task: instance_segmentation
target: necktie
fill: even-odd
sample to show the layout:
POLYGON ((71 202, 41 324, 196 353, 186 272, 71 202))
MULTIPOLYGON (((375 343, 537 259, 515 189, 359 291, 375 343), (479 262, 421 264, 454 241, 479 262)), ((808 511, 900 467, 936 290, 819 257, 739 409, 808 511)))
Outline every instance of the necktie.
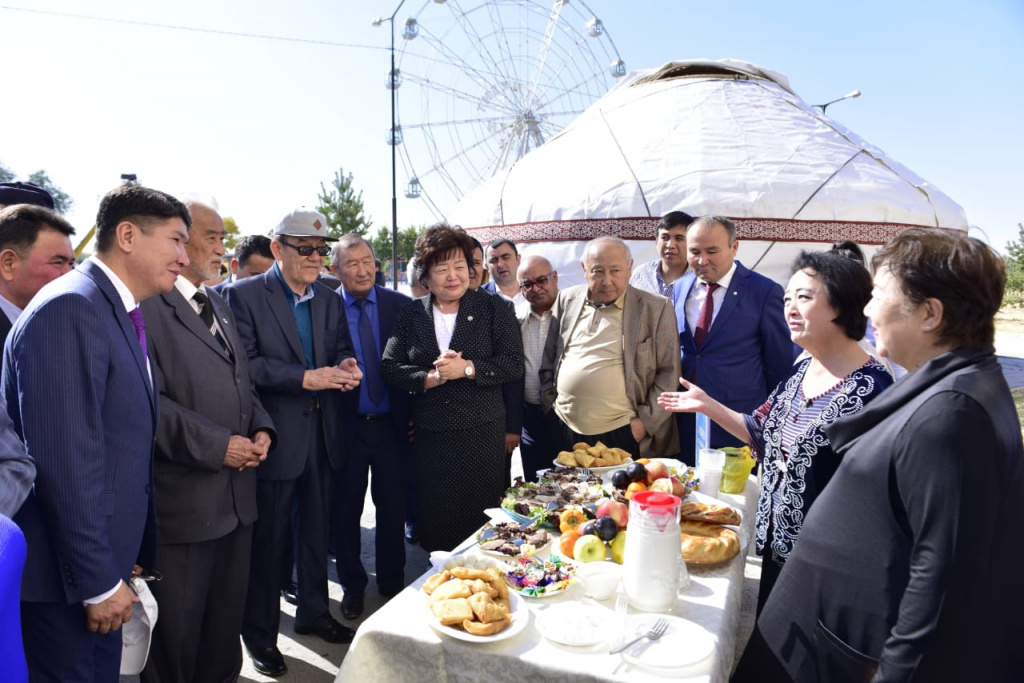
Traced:
POLYGON ((368 396, 372 402, 379 403, 385 395, 385 390, 380 371, 380 356, 376 343, 371 322, 366 309, 367 300, 357 298, 356 303, 360 310, 359 326, 359 334, 365 369, 365 375, 363 380, 366 384, 368 396))
POLYGON ((694 340, 696 348, 700 348, 704 342, 711 325, 714 312, 713 292, 719 288, 718 283, 702 283, 707 288, 707 292, 701 308, 694 334, 694 340))
POLYGON ((197 290, 192 297, 199 305, 199 313, 200 319, 226 352, 230 355, 230 349, 224 339, 214 325, 213 310, 209 302, 209 298, 202 290, 197 290))
POLYGON ((144 316, 140 308, 136 308, 128 312, 129 317, 135 330, 144 359, 148 357, 148 349, 146 339, 144 316))

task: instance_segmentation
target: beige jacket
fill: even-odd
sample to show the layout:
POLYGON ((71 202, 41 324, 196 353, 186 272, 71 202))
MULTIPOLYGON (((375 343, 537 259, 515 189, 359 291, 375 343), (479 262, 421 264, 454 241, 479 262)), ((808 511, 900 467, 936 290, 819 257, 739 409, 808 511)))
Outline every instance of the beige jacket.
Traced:
MULTIPOLYGON (((680 372, 680 351, 676 318, 673 305, 667 298, 628 286, 623 305, 623 358, 627 394, 632 407, 643 422, 647 435, 639 444, 642 457, 661 457, 674 456, 679 452, 678 435, 675 417, 657 404, 657 398, 663 391, 677 391, 680 372)), ((541 401, 545 411, 553 405, 557 391, 558 374, 565 346, 571 338, 587 296, 587 285, 578 285, 559 292, 557 305, 559 312, 559 331, 557 342, 557 348, 545 354, 545 363, 552 357, 554 365, 553 381, 546 385, 543 380, 545 373, 542 367, 541 401)))

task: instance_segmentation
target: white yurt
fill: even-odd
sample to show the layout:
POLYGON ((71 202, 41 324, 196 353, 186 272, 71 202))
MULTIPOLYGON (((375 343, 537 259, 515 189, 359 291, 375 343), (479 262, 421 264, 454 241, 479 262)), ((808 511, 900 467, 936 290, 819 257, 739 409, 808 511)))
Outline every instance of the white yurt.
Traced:
POLYGON ((659 217, 677 209, 693 215, 718 214, 734 219, 741 240, 738 257, 744 264, 785 284, 794 255, 802 248, 825 248, 837 239, 853 239, 868 252, 908 226, 968 230, 965 211, 941 191, 795 94, 784 75, 737 59, 673 61, 657 69, 633 71, 562 132, 467 194, 449 216, 451 223, 461 225, 484 244, 500 237, 515 240, 523 253, 543 252, 558 270, 562 286, 583 282, 579 261, 586 241, 606 233, 629 240, 636 265, 656 258, 654 238, 659 217))

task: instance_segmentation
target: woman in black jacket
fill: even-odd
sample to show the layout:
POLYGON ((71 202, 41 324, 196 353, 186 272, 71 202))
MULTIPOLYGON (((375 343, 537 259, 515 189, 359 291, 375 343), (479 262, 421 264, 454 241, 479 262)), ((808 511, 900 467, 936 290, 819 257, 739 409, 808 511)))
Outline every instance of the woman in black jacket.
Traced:
POLYGON ((473 240, 462 229, 440 224, 428 228, 417 241, 415 252, 419 278, 431 295, 411 302, 402 309, 383 354, 381 370, 385 383, 412 394, 421 544, 427 550, 452 549, 486 521, 485 509, 499 505, 508 480, 504 445, 505 419, 501 384, 522 377, 524 363, 521 334, 512 307, 501 298, 468 289, 472 263, 473 240))
POLYGON ((1024 512, 1024 449, 1014 403, 994 353, 994 316, 1001 304, 1006 276, 1001 259, 979 240, 932 230, 913 229, 901 233, 874 256, 874 294, 865 311, 872 321, 879 352, 911 372, 861 412, 833 423, 826 431, 835 451, 843 456, 842 464, 806 519, 799 539, 757 624, 775 656, 794 680, 957 681, 1024 680, 1017 627, 1024 605, 1019 573, 1024 563, 1019 531, 1024 512))

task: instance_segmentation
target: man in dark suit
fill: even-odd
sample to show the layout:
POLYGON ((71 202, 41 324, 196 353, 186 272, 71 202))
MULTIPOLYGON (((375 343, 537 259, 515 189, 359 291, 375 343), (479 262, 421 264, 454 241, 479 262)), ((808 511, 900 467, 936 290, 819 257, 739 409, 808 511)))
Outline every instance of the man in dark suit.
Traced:
POLYGON ((185 206, 169 195, 136 185, 123 185, 102 198, 97 218, 96 254, 78 269, 42 288, 13 328, 4 355, 3 387, 12 421, 37 466, 36 486, 15 518, 27 538, 29 550, 22 586, 22 622, 31 680, 117 681, 122 647, 120 625, 130 619, 134 595, 128 586, 135 564, 151 569, 153 559, 141 553, 151 502, 152 451, 157 421, 156 375, 147 359, 144 321, 137 302, 171 290, 181 269, 189 263, 185 250, 191 218, 185 206))
POLYGON ((147 337, 161 394, 154 469, 158 538, 156 565, 164 579, 150 585, 161 611, 143 678, 144 683, 234 680, 242 668, 240 635, 250 567, 252 529, 256 516, 256 468, 264 461, 272 442, 273 426, 252 385, 248 359, 228 304, 201 283, 218 271, 223 253, 224 223, 215 210, 202 204, 188 203, 192 221, 187 249, 190 261, 171 292, 147 300, 141 306, 147 322, 147 337))
POLYGON ((257 520, 253 533, 252 564, 242 635, 257 670, 266 675, 282 675, 287 668, 276 645, 280 614, 279 592, 293 501, 298 503, 298 523, 294 531, 298 541, 298 603, 294 627, 297 634, 315 634, 330 642, 350 642, 355 633, 337 622, 329 613, 327 564, 330 489, 333 473, 342 471, 344 455, 340 392, 356 388, 362 376, 351 347, 341 297, 316 281, 328 250, 325 216, 302 207, 289 214, 277 225, 271 247, 275 257, 274 267, 262 275, 241 281, 224 290, 236 317, 239 332, 251 365, 253 379, 263 405, 271 416, 279 438, 276 453, 257 469, 257 520))
MULTIPOLYGON (((677 281, 676 311, 680 338, 682 375, 731 409, 748 414, 762 404, 777 385, 790 371, 795 355, 782 307, 783 288, 777 283, 744 267, 735 257, 739 247, 734 222, 722 216, 705 216, 695 220, 687 229, 687 249, 690 272, 677 281)), ((695 465, 695 420, 693 414, 678 413, 682 461, 695 465)), ((713 422, 708 440, 711 447, 741 445, 737 440, 713 422)))
POLYGON ((242 235, 237 242, 229 266, 229 273, 227 278, 211 288, 222 296, 224 288, 234 282, 261 274, 273 267, 274 259, 270 247, 270 239, 263 235, 242 235))
POLYGON ((58 214, 41 206, 22 204, 0 210, 0 345, 4 341, 21 312, 36 293, 46 284, 71 270, 75 264, 75 255, 69 237, 75 233, 74 228, 58 214))
POLYGON ((411 300, 405 295, 375 284, 376 265, 372 248, 361 236, 350 234, 342 237, 332 250, 332 271, 340 278, 348 328, 363 377, 359 389, 343 395, 344 433, 349 442, 343 471, 333 486, 333 527, 339 580, 344 590, 340 611, 347 620, 357 618, 364 611, 364 592, 369 579, 361 561, 360 524, 369 473, 372 496, 376 513, 376 578, 378 591, 387 598, 396 595, 404 586, 405 549, 403 535, 406 511, 404 496, 396 494, 394 481, 403 482, 412 465, 408 437, 410 410, 408 394, 385 386, 380 374, 380 358, 401 307, 411 300))

